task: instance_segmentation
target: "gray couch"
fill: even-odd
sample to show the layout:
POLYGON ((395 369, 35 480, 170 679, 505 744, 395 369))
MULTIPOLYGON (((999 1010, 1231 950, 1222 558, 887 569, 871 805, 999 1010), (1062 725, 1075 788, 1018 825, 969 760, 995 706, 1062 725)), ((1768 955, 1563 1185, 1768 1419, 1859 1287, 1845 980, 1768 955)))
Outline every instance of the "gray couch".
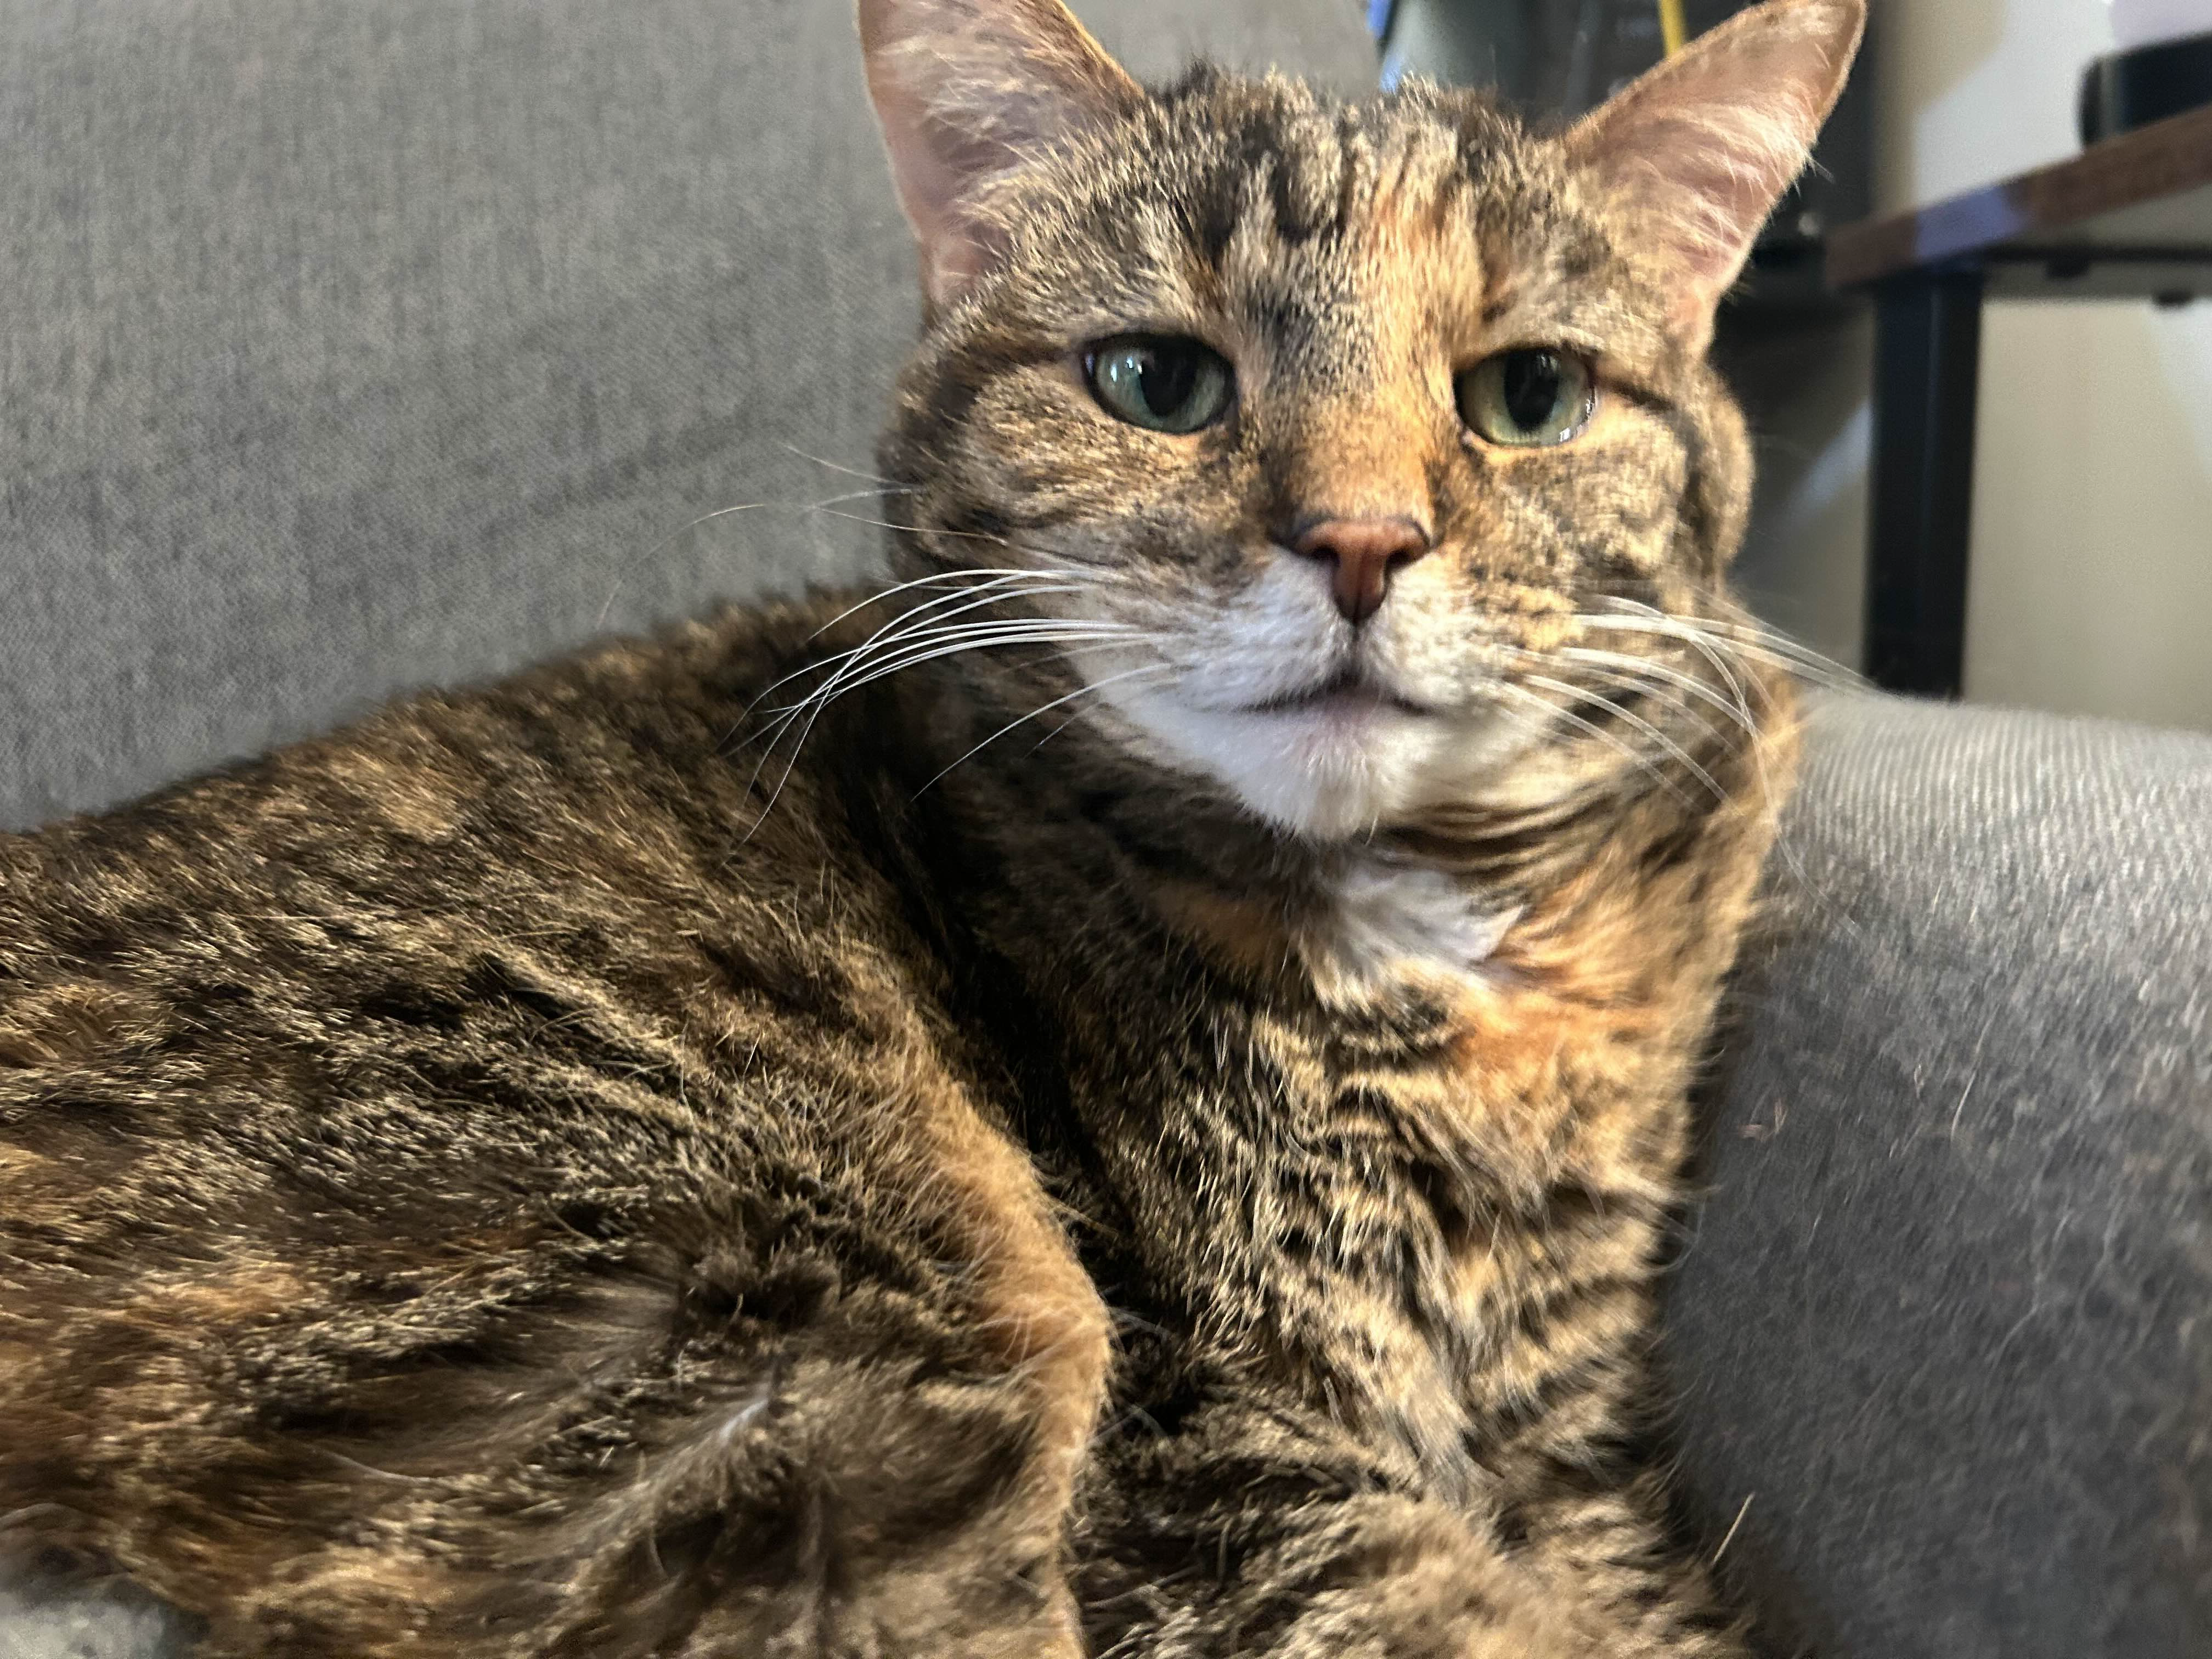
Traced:
MULTIPOLYGON (((193 769, 328 725, 404 687, 489 675, 602 631, 674 617, 711 599, 864 571, 874 554, 860 489, 887 379, 915 319, 910 260, 862 100, 845 0, 21 0, 0 19, 0 825, 101 805, 193 769)), ((1687 1223, 1669 1317, 1687 1508, 1765 1618, 1768 1650, 1872 1659, 2212 1653, 2212 739, 1851 695, 1821 700, 1769 933, 1741 976, 1708 1109, 1707 1204, 1687 1223)), ((1201 21, 1161 0, 1090 0, 1084 12, 1139 71, 1163 72, 1194 44, 1361 86, 1373 68, 1353 0, 1212 0, 1201 21)), ((120 1596, 85 1603, 26 1577, 0 1593, 0 1659, 139 1651, 159 1621, 120 1596)))

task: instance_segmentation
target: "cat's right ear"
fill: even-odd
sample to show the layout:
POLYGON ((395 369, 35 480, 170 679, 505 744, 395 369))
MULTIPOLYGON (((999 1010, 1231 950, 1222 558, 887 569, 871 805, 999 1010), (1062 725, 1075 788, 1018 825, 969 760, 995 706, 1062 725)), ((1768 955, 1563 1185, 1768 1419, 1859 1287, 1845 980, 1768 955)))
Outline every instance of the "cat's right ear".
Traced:
POLYGON ((1004 237, 977 207, 990 184, 1036 150, 1077 131, 1112 122, 1141 101, 1144 93, 1057 0, 859 0, 859 21, 871 94, 884 133, 900 199, 921 245, 922 284, 933 310, 951 304, 1000 254, 1004 237))

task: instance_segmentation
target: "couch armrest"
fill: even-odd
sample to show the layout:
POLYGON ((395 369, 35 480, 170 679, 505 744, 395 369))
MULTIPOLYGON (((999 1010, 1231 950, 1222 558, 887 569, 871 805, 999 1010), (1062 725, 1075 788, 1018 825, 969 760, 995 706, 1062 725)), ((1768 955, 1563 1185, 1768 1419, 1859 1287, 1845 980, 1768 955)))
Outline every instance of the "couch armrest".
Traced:
POLYGON ((1741 1518, 1723 1564, 1773 1615, 1772 1652, 1905 1659, 2038 1654, 2182 1659, 2212 1646, 2212 737, 1851 695, 1817 699, 1770 919, 1737 981, 1732 1035, 1711 1091, 1705 1206, 1672 1293, 1668 1331, 1692 1492, 1715 1537, 1741 1518))

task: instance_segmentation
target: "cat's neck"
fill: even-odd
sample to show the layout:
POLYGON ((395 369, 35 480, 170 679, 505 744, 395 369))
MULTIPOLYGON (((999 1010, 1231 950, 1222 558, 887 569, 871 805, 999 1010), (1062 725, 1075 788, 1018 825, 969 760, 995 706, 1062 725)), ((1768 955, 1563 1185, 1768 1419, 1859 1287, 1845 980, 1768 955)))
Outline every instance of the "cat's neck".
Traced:
POLYGON ((1289 836, 1195 781, 1131 761, 1123 751, 1073 726, 1049 737, 989 741, 1012 716, 951 672, 902 689, 899 701, 912 727, 913 805, 938 891, 964 894, 959 907, 991 948, 1018 960, 1058 963, 1050 977, 1065 979, 1096 954, 1152 953, 1167 980, 1182 972, 1228 975, 1255 992, 1335 1006, 1390 998, 1395 988, 1485 975, 1516 920, 1589 861, 1610 820, 1601 814, 1558 813, 1534 826, 1527 813, 1470 811, 1453 833, 1389 833, 1328 843, 1289 836))

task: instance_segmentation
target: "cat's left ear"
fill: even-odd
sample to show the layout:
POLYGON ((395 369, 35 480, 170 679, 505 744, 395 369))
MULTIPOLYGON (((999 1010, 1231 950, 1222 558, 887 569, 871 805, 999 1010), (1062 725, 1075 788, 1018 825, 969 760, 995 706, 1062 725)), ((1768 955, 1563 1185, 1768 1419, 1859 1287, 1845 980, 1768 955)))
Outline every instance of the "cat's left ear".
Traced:
POLYGON ((1709 339, 1715 308, 1740 273, 1767 215, 1807 163, 1813 142, 1843 88, 1865 25, 1865 0, 1772 0, 1737 15, 1668 58, 1570 130, 1565 140, 1571 156, 1633 226, 1638 244, 1673 269, 1678 325, 1700 348, 1709 339))
POLYGON ((1002 234, 975 210, 987 186, 1036 150, 1080 131, 1110 123, 1140 103, 1144 93, 1057 0, 859 0, 859 21, 871 94, 884 136, 901 202, 920 241, 923 286, 933 308, 950 304, 1000 255, 1002 234))

